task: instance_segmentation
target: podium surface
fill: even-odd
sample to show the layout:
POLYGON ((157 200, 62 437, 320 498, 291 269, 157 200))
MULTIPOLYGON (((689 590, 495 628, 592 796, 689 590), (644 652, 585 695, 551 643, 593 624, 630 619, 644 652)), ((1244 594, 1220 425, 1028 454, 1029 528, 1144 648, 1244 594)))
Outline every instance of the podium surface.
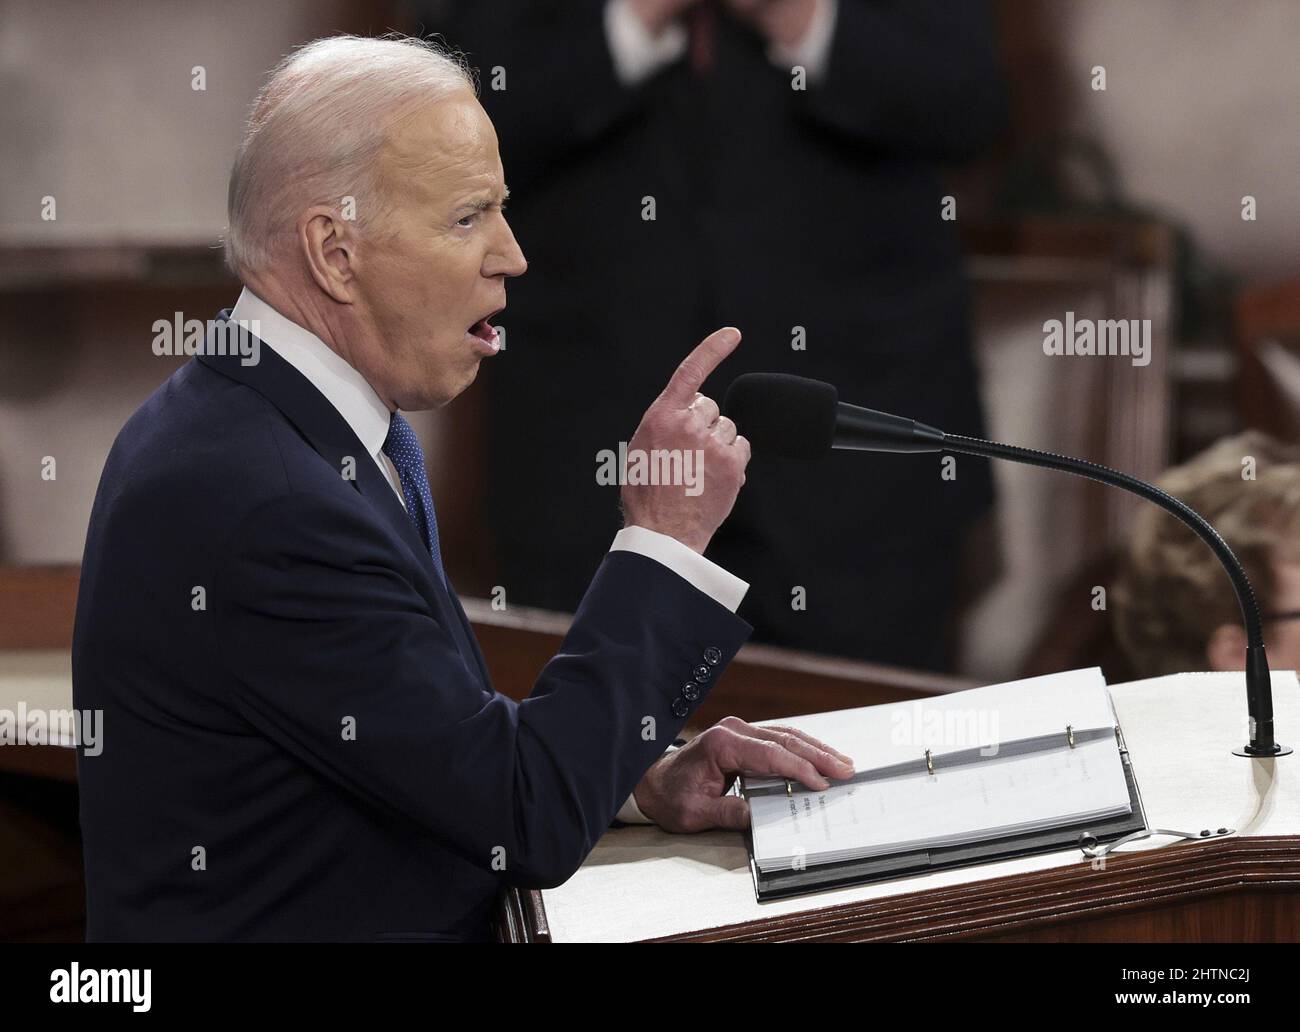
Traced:
MULTIPOLYGON (((1088 859, 1077 849, 919 875, 760 904, 756 899, 743 835, 729 831, 675 836, 646 825, 610 830, 580 869, 565 885, 538 893, 520 893, 507 902, 503 936, 518 940, 611 942, 657 939, 734 940, 1011 939, 1300 940, 1300 756, 1247 760, 1231 753, 1247 740, 1244 676, 1239 673, 1178 674, 1110 687, 1150 826, 1189 832, 1230 827, 1237 835, 1200 843, 1158 838, 1130 843, 1100 862, 1088 859)), ((1300 689, 1294 672, 1273 672, 1273 693, 1280 740, 1300 746, 1300 689)))

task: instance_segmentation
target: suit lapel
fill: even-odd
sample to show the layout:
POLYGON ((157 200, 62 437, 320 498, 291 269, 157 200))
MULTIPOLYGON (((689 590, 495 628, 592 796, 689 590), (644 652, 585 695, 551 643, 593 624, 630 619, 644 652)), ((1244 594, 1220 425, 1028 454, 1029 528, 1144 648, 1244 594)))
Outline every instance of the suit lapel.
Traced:
MULTIPOLYGON (((341 414, 310 381, 271 348, 262 344, 257 365, 243 365, 239 354, 216 354, 220 348, 211 345, 197 360, 218 372, 257 391, 275 406, 321 456, 342 475, 345 461, 350 458, 355 468, 354 488, 379 514, 395 536, 401 540, 418 574, 417 587, 438 613, 440 622, 452 636, 467 666, 477 666, 488 684, 486 668, 462 609, 437 574, 430 553, 396 493, 341 414)), ((228 321, 230 309, 219 312, 218 322, 228 321)), ((215 327, 209 329, 209 337, 222 332, 215 327)))
POLYGON ((449 582, 445 587, 433 564, 432 557, 412 519, 397 497, 392 487, 374 462, 358 460, 357 489, 398 531, 412 556, 416 559, 425 581, 423 592, 437 607, 441 615, 440 622, 451 632, 463 657, 467 662, 476 661, 477 645, 449 582))

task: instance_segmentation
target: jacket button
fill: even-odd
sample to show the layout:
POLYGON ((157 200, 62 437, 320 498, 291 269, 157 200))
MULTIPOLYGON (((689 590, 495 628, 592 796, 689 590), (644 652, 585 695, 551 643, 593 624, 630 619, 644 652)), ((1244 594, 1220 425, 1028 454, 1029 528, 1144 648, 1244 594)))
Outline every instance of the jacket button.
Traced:
POLYGON ((703 653, 703 657, 710 666, 715 666, 721 661, 722 653, 718 647, 714 646, 708 646, 703 653))
POLYGON ((694 668, 693 674, 695 681, 701 684, 707 683, 711 677, 712 671, 710 667, 702 664, 694 668))
POLYGON ((699 686, 693 682, 688 682, 681 688, 681 694, 683 698, 692 702, 697 701, 700 695, 699 686))
POLYGON ((671 710, 674 716, 678 718, 684 718, 690 713, 690 706, 686 699, 679 697, 674 699, 671 705, 671 710))

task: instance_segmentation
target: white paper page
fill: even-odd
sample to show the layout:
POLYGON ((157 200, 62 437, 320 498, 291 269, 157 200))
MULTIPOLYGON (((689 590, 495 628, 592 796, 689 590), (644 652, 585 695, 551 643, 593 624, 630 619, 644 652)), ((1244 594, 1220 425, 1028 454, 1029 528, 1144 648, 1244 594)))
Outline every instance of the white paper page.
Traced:
POLYGON ((1128 812, 1129 796, 1117 745, 1112 737, 1055 750, 984 761, 947 770, 834 786, 825 792, 797 791, 750 798, 756 858, 764 869, 788 865, 791 859, 801 855, 809 864, 984 840, 1015 832, 1128 812))
MULTIPOLYGON (((945 754, 979 748, 992 757, 1002 743, 1059 734, 1064 743, 1067 724, 1077 733, 1115 726, 1114 716, 1101 669, 1094 667, 967 690, 930 698, 766 721, 803 730, 851 757, 858 772, 880 769, 900 763, 922 761, 928 748, 937 762, 945 754)), ((783 783, 769 778, 748 778, 746 788, 768 787, 783 783)))

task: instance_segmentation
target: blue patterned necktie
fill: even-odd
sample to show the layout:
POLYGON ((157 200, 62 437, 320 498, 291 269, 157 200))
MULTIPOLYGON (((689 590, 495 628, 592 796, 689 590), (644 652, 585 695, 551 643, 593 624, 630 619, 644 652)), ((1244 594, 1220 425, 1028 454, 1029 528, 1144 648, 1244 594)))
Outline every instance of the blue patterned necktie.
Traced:
POLYGON ((398 472, 408 515, 414 523, 431 554, 435 569, 446 586, 446 578, 441 557, 435 512, 426 471, 423 452, 415 432, 409 423, 400 413, 394 412, 382 450, 392 461, 398 472))

